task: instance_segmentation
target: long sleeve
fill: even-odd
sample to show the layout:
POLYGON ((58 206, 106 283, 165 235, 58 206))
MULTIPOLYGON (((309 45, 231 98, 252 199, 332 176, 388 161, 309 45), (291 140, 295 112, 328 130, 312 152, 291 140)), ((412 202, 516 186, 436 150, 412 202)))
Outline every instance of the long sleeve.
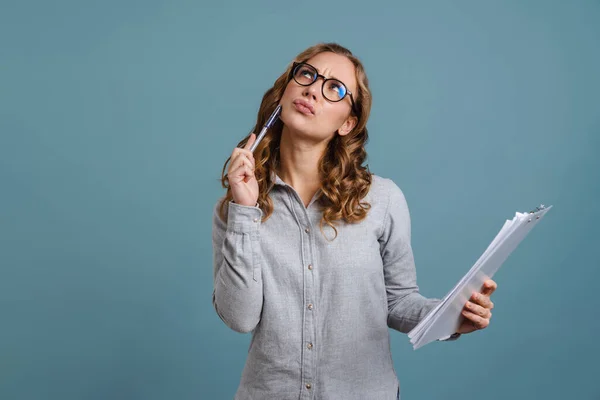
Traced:
POLYGON ((212 239, 213 251, 213 305, 217 313, 226 325, 237 332, 244 333, 252 331, 260 321, 263 303, 263 285, 261 271, 260 229, 262 212, 258 207, 245 206, 229 202, 227 224, 219 218, 219 201, 213 211, 212 239))
POLYGON ((389 327, 401 332, 407 333, 415 327, 441 300, 437 299, 428 299, 421 295, 416 280, 416 273, 414 259, 411 244, 411 221, 407 202, 401 190, 393 181, 389 180, 390 191, 389 196, 389 201, 379 240, 381 254, 383 262, 384 273, 388 304, 388 318, 387 322, 389 327))

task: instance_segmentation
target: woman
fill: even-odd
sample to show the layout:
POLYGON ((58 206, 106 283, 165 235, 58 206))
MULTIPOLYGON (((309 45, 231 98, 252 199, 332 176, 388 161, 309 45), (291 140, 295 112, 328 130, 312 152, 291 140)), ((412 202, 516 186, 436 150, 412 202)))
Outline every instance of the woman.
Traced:
MULTIPOLYGON (((440 300, 425 298, 419 293, 410 241, 410 215, 402 190, 391 180, 372 174, 362 165, 366 157, 367 125, 371 104, 368 81, 361 63, 350 51, 336 44, 319 44, 302 52, 264 95, 254 130, 258 131, 279 103, 282 107, 281 117, 253 152, 249 150, 256 139, 254 132, 238 144, 223 168, 222 182, 228 193, 215 205, 213 221, 214 279, 213 306, 226 325, 237 332, 253 332, 247 360, 235 399, 340 399, 375 400, 399 398, 399 385, 391 357, 388 327, 407 334, 440 300)), ((480 293, 475 293, 463 310, 464 322, 456 334, 443 340, 454 340, 461 334, 485 328, 489 323, 493 305, 489 297, 496 288, 496 283, 488 279, 480 293)))

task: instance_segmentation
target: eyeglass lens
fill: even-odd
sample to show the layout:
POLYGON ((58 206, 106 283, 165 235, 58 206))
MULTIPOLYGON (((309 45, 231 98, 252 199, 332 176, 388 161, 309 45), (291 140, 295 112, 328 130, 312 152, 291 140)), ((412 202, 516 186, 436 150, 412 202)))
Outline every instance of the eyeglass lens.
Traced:
MULTIPOLYGON (((347 95, 347 90, 345 86, 341 81, 334 79, 328 79, 323 82, 322 93, 326 99, 335 102, 342 100, 347 95)), ((299 64, 296 68, 293 76, 295 81, 300 85, 307 86, 315 82, 318 77, 318 73, 315 68, 305 64, 299 64)))

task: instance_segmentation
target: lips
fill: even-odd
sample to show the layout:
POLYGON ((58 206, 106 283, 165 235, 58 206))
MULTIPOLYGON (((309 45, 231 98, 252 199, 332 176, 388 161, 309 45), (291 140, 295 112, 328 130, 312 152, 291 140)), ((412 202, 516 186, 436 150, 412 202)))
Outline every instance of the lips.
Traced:
POLYGON ((293 101, 293 103, 296 109, 301 112, 307 115, 314 115, 314 106, 307 101, 302 99, 298 99, 293 101))

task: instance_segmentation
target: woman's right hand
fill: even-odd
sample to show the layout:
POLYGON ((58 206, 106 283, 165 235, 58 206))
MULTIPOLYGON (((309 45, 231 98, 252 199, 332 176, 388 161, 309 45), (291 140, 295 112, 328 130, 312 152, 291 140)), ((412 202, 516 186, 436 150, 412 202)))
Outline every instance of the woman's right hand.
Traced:
POLYGON ((255 206, 257 202, 259 193, 259 186, 254 174, 255 162, 252 152, 249 150, 256 139, 256 135, 252 133, 244 148, 236 147, 231 154, 231 158, 227 173, 228 177, 229 185, 231 189, 234 202, 241 205, 251 206, 255 206))

